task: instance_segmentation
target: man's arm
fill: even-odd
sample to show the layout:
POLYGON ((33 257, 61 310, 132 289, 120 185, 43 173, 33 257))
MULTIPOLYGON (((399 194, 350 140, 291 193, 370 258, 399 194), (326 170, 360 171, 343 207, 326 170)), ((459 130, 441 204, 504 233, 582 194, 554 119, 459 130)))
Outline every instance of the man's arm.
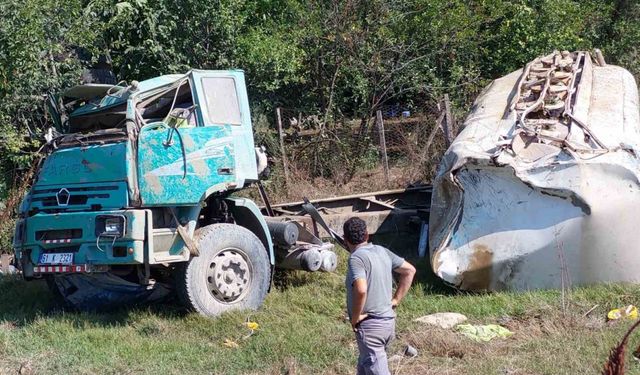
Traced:
POLYGON ((358 322, 367 317, 367 314, 362 314, 367 294, 367 284, 366 280, 361 278, 356 278, 353 283, 352 294, 352 303, 351 320, 351 324, 354 329, 358 322))
POLYGON ((399 274, 398 285, 396 290, 392 299, 392 307, 395 308, 404 297, 408 291, 411 285, 416 271, 415 267, 408 262, 404 261, 401 266, 397 267, 393 271, 399 274))

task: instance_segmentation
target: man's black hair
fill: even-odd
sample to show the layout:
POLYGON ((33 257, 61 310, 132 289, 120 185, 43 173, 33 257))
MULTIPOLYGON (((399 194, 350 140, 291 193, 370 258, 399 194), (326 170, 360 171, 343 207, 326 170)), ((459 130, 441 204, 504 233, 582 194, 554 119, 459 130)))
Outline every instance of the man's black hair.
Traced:
POLYGON ((357 245, 362 243, 366 241, 368 234, 366 224, 363 220, 357 217, 352 217, 345 221, 343 225, 344 239, 353 245, 357 245))

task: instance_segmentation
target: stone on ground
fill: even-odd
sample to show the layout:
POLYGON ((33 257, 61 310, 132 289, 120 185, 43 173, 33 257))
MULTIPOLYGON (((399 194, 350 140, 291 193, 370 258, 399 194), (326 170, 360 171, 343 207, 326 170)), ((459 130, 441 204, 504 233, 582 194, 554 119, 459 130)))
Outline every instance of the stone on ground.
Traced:
POLYGON ((468 319, 465 315, 457 313, 445 312, 443 313, 435 313, 420 317, 413 321, 431 325, 433 325, 445 329, 450 329, 464 322, 468 319))

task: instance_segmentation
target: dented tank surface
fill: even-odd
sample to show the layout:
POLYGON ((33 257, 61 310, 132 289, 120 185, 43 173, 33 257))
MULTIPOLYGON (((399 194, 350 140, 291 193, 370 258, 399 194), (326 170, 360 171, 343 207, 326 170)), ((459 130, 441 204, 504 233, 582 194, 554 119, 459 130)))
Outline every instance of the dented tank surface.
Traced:
POLYGON ((640 240, 635 217, 640 208, 640 193, 638 149, 640 128, 637 87, 633 76, 623 68, 605 64, 603 59, 592 60, 588 52, 557 52, 533 61, 523 69, 496 80, 485 89, 475 102, 461 132, 444 155, 435 180, 430 217, 430 252, 433 271, 447 283, 464 290, 524 290, 606 282, 640 282, 640 259, 635 246, 640 240))

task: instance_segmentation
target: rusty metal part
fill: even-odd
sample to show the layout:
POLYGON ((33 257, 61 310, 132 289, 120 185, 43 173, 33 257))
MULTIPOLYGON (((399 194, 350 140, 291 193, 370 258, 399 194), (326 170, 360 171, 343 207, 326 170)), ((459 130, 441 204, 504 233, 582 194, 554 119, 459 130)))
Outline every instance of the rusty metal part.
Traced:
MULTIPOLYGON (((356 216, 366 221, 370 235, 400 235, 404 233, 418 234, 421 222, 428 219, 432 188, 431 185, 418 185, 402 189, 389 190, 314 200, 310 201, 316 207, 319 214, 327 226, 333 229, 338 235, 342 235, 342 227, 345 221, 351 217, 356 216)), ((314 225, 312 217, 307 214, 302 207, 305 202, 294 202, 271 206, 278 220, 287 220, 297 222, 312 233, 314 225)), ((317 234, 322 237, 332 237, 327 231, 323 229, 317 234)))

